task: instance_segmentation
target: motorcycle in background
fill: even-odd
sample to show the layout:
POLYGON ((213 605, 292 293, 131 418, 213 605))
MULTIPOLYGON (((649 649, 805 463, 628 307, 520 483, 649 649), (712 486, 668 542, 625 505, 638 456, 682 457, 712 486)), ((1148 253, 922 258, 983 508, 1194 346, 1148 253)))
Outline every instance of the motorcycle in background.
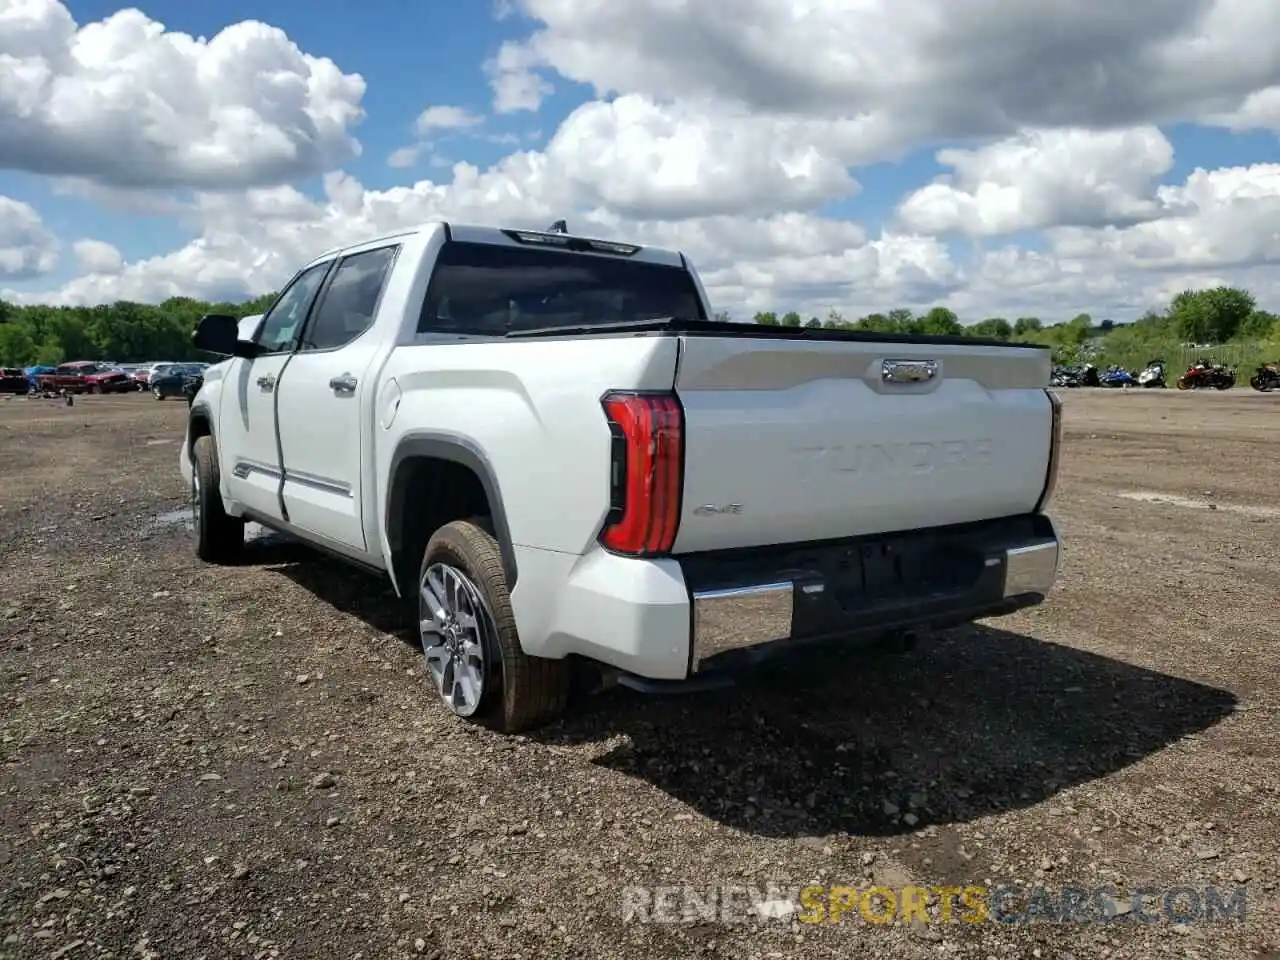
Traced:
POLYGON ((1133 386, 1136 382, 1134 377, 1127 371, 1119 367, 1112 367, 1099 377, 1100 385, 1104 387, 1121 388, 1127 388, 1133 386))
POLYGON ((1267 392, 1280 387, 1280 362, 1274 362, 1259 366, 1250 381, 1250 385, 1259 392, 1267 392))
POLYGON ((1138 376, 1137 383, 1144 388, 1166 388, 1166 369, 1165 362, 1159 358, 1149 362, 1138 376))
POLYGON ((1206 360, 1202 360, 1192 366, 1175 383, 1179 390, 1211 388, 1221 390, 1229 389, 1235 386, 1236 378, 1235 370, 1206 360))

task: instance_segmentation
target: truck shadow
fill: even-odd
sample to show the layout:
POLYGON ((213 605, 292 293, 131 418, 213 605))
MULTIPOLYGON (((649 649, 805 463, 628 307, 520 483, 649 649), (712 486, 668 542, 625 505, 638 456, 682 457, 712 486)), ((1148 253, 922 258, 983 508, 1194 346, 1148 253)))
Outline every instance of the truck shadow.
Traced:
POLYGON ((551 742, 603 740, 622 732, 628 740, 593 761, 599 765, 648 782, 720 823, 764 836, 819 836, 839 831, 868 836, 890 836, 1035 805, 1066 788, 1111 774, 1232 714, 1237 699, 1229 692, 1001 629, 977 625, 940 634, 906 655, 879 649, 803 649, 740 676, 736 688, 685 698, 644 698, 632 694, 590 704, 585 712, 538 737, 551 742))
MULTIPOLYGON (((942 633, 906 654, 879 648, 806 647, 739 674, 735 687, 684 696, 649 696, 625 690, 609 691, 577 705, 564 720, 529 735, 533 741, 557 745, 614 742, 593 764, 648 783, 717 822, 761 836, 802 837, 844 832, 866 836, 893 836, 935 825, 959 823, 1037 804, 1067 788, 1112 774, 1189 735, 1205 730, 1232 713, 1238 700, 1231 692, 1002 629, 977 625, 942 633)), ((283 545, 263 546, 261 561, 282 565, 275 569, 335 608, 416 645, 416 638, 397 619, 390 589, 308 552, 283 545)))

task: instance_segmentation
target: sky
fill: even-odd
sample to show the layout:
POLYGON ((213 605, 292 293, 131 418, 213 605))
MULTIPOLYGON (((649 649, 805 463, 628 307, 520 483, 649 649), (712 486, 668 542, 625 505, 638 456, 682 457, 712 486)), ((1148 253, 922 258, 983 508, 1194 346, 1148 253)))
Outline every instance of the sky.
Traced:
POLYGON ((23 303, 85 304, 182 296, 240 300, 273 290, 321 251, 432 220, 537 228, 565 218, 572 232, 683 250, 697 266, 717 310, 742 319, 761 309, 821 316, 947 305, 969 323, 989 316, 1131 320, 1183 289, 1227 283, 1249 287, 1264 307, 1280 311, 1280 5, 1271 0, 1132 0, 1124 5, 1051 0, 626 0, 472 0, 468 3, 311 0, 225 0, 209 6, 161 0, 123 9, 108 1, 0 0, 0 299, 23 303))

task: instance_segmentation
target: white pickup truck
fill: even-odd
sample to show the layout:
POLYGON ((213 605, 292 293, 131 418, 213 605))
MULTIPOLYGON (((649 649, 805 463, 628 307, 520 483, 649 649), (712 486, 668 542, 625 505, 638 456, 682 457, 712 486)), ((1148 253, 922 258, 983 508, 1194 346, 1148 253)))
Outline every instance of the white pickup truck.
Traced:
POLYGON ((326 253, 299 271, 259 322, 207 315, 195 331, 196 346, 230 358, 210 368, 193 403, 179 466, 190 487, 201 559, 233 562, 245 542, 244 521, 256 521, 386 576, 414 612, 435 690, 454 713, 513 732, 549 722, 564 710, 574 658, 636 687, 695 685, 761 653, 813 638, 876 638, 999 615, 1042 602, 1058 574, 1059 539, 1045 509, 1054 488, 1062 427, 1046 349, 967 338, 926 338, 714 322, 700 278, 681 253, 548 232, 436 223, 326 253))

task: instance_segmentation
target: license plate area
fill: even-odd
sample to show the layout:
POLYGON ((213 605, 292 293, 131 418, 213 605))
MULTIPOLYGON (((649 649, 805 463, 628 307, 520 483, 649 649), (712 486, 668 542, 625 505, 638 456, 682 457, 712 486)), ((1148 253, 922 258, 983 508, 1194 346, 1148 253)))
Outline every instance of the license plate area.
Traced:
POLYGON ((844 550, 835 561, 829 580, 831 596, 846 613, 862 612, 887 607, 900 607, 913 601, 932 601, 945 596, 962 594, 974 588, 984 571, 984 556, 963 542, 927 538, 899 537, 865 542, 844 550))

